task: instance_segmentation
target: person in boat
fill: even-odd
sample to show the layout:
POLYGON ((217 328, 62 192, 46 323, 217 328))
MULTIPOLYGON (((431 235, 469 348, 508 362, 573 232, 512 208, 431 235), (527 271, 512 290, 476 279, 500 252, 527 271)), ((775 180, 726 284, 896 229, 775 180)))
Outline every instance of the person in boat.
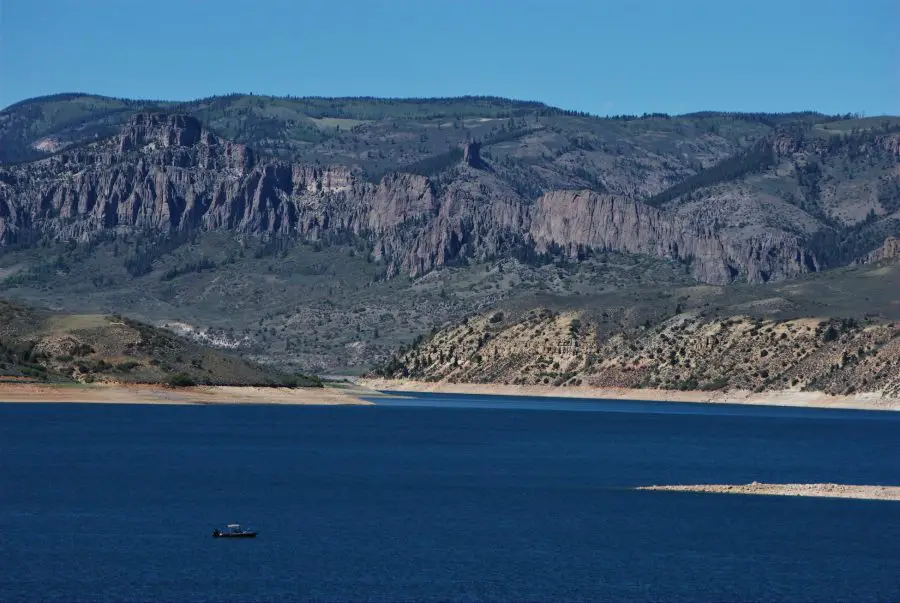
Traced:
POLYGON ((220 531, 216 528, 217 529, 214 529, 213 535, 214 537, 218 537, 220 535, 220 531))

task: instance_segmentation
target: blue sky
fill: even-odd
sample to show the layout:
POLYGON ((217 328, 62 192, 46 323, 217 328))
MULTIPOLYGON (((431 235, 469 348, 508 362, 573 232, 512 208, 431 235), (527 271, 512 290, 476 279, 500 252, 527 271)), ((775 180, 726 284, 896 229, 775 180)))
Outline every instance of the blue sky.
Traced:
POLYGON ((0 0, 0 107, 37 95, 74 91, 135 98, 188 99, 229 92, 330 96, 446 96, 486 94, 542 101, 552 105, 599 114, 717 110, 760 111, 818 110, 828 113, 900 114, 900 0, 416 0, 0 0))

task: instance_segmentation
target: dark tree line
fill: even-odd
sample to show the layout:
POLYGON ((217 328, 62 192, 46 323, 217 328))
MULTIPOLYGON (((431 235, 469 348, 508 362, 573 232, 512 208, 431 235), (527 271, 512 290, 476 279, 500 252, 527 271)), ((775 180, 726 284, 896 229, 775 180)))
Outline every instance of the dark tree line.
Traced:
POLYGON ((674 199, 691 193, 699 189, 742 177, 750 173, 760 172, 774 165, 775 157, 771 139, 766 137, 760 140, 749 149, 700 172, 669 188, 649 198, 646 202, 654 206, 660 206, 674 199))
POLYGON ((571 170, 572 175, 588 183, 591 189, 596 192, 602 193, 608 190, 606 186, 600 177, 579 165, 571 170))
POLYGON ((878 200, 887 213, 892 213, 900 210, 900 177, 894 176, 883 180, 879 183, 878 194, 878 200))
POLYGON ((264 240, 254 251, 252 256, 256 259, 260 259, 268 257, 279 256, 283 258, 287 256, 288 252, 296 246, 296 240, 285 236, 274 236, 264 240))
POLYGON ((411 164, 401 167, 397 171, 415 174, 429 177, 434 176, 443 171, 451 167, 458 165, 463 159, 463 152, 462 148, 456 147, 446 152, 432 156, 411 164))
POLYGON ((185 244, 195 242, 197 233, 193 231, 178 231, 173 233, 158 235, 146 235, 139 238, 134 248, 125 258, 123 264, 127 272, 134 277, 142 276, 150 273, 153 269, 155 261, 185 244))
MULTIPOLYGON (((437 154, 406 165, 381 171, 374 171, 367 174, 369 180, 377 183, 385 175, 392 172, 409 173, 433 178, 445 171, 460 164, 463 158, 463 148, 456 146, 443 153, 437 154)), ((513 121, 508 125, 501 126, 500 130, 483 138, 474 138, 473 142, 479 143, 484 147, 518 139, 538 130, 532 127, 524 127, 516 128, 513 121)))
POLYGON ((788 124, 805 122, 809 123, 850 119, 856 116, 850 114, 842 115, 827 115, 812 111, 784 113, 750 112, 725 112, 704 111, 684 114, 678 117, 693 119, 703 119, 714 118, 763 124, 771 128, 775 128, 788 124))
POLYGON ((839 230, 833 229, 818 231, 807 238, 807 246, 814 252, 820 263, 827 267, 834 267, 847 264, 856 260, 882 245, 887 236, 900 236, 900 220, 877 221, 877 219, 869 219, 854 226, 839 230))
POLYGON ((172 280, 184 274, 197 273, 217 268, 219 266, 212 260, 202 256, 200 259, 171 268, 164 273, 160 280, 167 281, 172 280))

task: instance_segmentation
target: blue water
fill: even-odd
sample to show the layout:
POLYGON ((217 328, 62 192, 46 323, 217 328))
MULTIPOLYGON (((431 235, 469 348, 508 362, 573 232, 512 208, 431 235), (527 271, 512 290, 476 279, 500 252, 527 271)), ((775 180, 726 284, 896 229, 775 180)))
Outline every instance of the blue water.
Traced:
POLYGON ((889 502, 634 491, 631 486, 668 483, 827 482, 900 485, 900 414, 675 404, 426 395, 380 399, 375 407, 161 406, 51 404, 0 404, 0 601, 246 600, 682 600, 900 601, 900 503, 889 502), (214 541, 211 529, 236 521, 261 532, 257 540, 214 541))

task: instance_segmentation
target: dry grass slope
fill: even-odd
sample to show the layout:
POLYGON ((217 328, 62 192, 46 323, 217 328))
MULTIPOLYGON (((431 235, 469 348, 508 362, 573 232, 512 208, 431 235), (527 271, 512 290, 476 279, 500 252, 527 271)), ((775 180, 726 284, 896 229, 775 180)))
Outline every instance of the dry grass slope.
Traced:
POLYGON ((384 368, 385 376, 465 383, 502 383, 506 384, 678 389, 715 391, 723 389, 821 391, 832 394, 875 392, 888 396, 900 396, 900 324, 848 319, 814 319, 768 320, 739 316, 723 319, 705 318, 695 311, 681 313, 655 326, 601 336, 588 314, 537 309, 512 318, 498 311, 475 317, 439 333, 407 351, 384 368))
POLYGON ((235 356, 206 348, 167 331, 119 316, 59 314, 0 301, 0 376, 29 378, 42 381, 153 383, 224 385, 300 386, 321 384, 316 378, 293 377, 268 367, 257 365, 235 356))

